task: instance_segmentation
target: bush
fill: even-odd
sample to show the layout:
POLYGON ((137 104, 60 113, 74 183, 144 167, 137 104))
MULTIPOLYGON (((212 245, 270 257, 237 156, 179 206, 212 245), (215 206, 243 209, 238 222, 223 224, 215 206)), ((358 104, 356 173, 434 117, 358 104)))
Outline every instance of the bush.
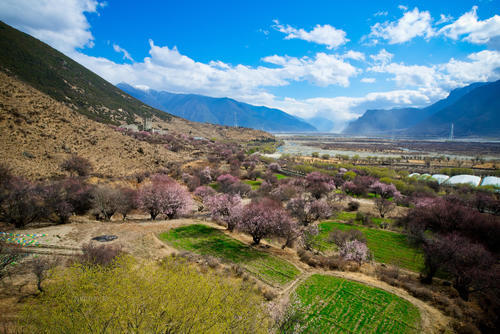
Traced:
POLYGON ((346 242, 355 240, 359 241, 363 243, 366 243, 366 239, 362 232, 358 230, 355 229, 343 230, 336 229, 331 232, 330 233, 328 239, 329 242, 333 242, 339 248, 343 246, 346 242))
POLYGON ((26 332, 35 333, 118 333, 123 332, 146 333, 268 333, 268 318, 262 308, 261 298, 249 287, 244 287, 241 283, 223 279, 218 275, 210 273, 202 274, 195 268, 188 265, 182 259, 167 258, 160 264, 151 261, 139 262, 129 257, 125 256, 118 259, 115 266, 107 267, 95 267, 90 270, 86 267, 77 265, 55 271, 46 287, 45 293, 26 306, 22 314, 22 325, 26 332))
POLYGON ((81 176, 88 176, 92 170, 92 166, 90 162, 86 159, 85 158, 74 155, 73 155, 62 163, 61 166, 62 170, 65 171, 69 172, 72 176, 76 175, 81 176))
POLYGON ((47 212, 44 206, 43 195, 43 189, 22 178, 13 178, 10 182, 8 193, 3 200, 1 212, 4 220, 8 223, 13 224, 17 228, 21 228, 38 219, 44 218, 47 216, 47 212))
POLYGON ((347 211, 357 211, 359 209, 360 203, 356 201, 350 201, 348 204, 347 211))
POLYGON ((95 266, 96 265, 103 266, 107 266, 113 263, 117 258, 119 256, 123 254, 121 247, 116 245, 98 245, 94 243, 87 243, 82 246, 82 255, 80 255, 78 259, 82 264, 95 266))

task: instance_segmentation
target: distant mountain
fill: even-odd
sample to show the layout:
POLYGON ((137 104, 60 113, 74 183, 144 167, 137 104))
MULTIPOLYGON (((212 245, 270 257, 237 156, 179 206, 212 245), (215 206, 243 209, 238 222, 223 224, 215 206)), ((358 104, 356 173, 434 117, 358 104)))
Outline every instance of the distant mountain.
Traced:
POLYGON ((229 98, 216 98, 192 94, 176 94, 163 91, 145 90, 135 88, 125 83, 119 83, 117 87, 129 94, 149 105, 169 113, 192 121, 209 123, 223 125, 247 127, 266 131, 281 132, 293 131, 304 132, 317 131, 315 127, 278 109, 273 109, 261 106, 255 106, 237 101, 229 98))
POLYGON ((303 120, 312 125, 320 132, 331 132, 335 125, 334 122, 326 118, 317 116, 318 117, 314 117, 305 119, 303 120))
POLYGON ((451 124, 454 123, 454 135, 457 137, 469 137, 473 136, 490 137, 500 137, 500 80, 495 82, 480 85, 470 91, 458 99, 452 104, 447 106, 436 112, 423 121, 407 130, 407 134, 413 136, 437 136, 441 137, 449 135, 451 124))
MULTIPOLYGON (((398 108, 387 110, 368 110, 359 118, 349 124, 343 133, 353 135, 405 135, 407 130, 417 125, 443 109, 450 107, 470 92, 487 84, 488 83, 476 83, 451 91, 447 98, 441 100, 425 108, 398 108)), ((427 135, 424 131, 419 134, 423 136, 427 135)))

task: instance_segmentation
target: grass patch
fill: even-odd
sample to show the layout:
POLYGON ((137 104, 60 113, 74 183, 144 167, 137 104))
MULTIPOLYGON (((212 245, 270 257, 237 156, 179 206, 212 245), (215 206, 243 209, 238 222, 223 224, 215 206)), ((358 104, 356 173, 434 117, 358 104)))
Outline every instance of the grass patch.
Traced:
POLYGON ((353 212, 341 211, 335 217, 335 219, 346 221, 353 220, 357 219, 356 218, 357 212, 353 212))
POLYGON ((288 176, 278 173, 275 173, 274 176, 277 176, 275 177, 279 180, 286 178, 288 178, 288 176))
POLYGON ((296 291, 296 297, 308 308, 305 315, 306 327, 304 332, 319 333, 420 333, 420 315, 416 306, 397 296, 382 290, 344 279, 325 275, 314 274, 298 287, 296 291))
POLYGON ((226 261, 239 264, 252 274, 266 282, 273 284, 285 284, 293 280, 300 272, 295 266, 284 260, 253 248, 226 235, 218 229, 199 224, 187 226, 176 228, 159 235, 160 239, 166 241, 175 247, 204 255, 211 255, 226 261))
POLYGON ((407 238, 404 234, 359 226, 354 226, 342 223, 327 221, 319 224, 320 233, 317 237, 320 248, 327 250, 337 248, 333 243, 328 242, 329 233, 335 229, 345 230, 354 229, 360 230, 367 239, 367 245, 373 254, 375 261, 388 264, 395 264, 399 266, 416 272, 420 271, 423 266, 423 255, 419 250, 409 245, 407 238))
POLYGON ((243 183, 250 185, 252 190, 256 190, 259 189, 262 183, 262 181, 260 180, 244 180, 243 183))

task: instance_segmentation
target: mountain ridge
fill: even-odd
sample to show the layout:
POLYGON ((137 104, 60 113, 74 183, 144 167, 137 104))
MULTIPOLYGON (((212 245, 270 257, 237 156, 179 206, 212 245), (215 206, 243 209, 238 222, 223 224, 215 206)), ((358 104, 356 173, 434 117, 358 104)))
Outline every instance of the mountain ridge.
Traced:
MULTIPOLYGON (((343 132, 345 134, 370 135, 384 136, 385 135, 407 136, 407 135, 424 137, 431 136, 442 136, 449 132, 450 124, 455 121, 460 122, 459 120, 454 120, 452 112, 447 119, 439 118, 434 120, 434 122, 438 121, 443 124, 440 125, 440 131, 426 132, 426 126, 418 126, 422 123, 425 124, 426 120, 448 108, 459 108, 459 103, 465 103, 468 95, 476 90, 492 84, 495 82, 478 82, 470 85, 452 90, 447 97, 423 108, 397 108, 386 110, 368 110, 360 117, 356 120, 350 123, 343 132), (447 123, 446 127, 443 123, 447 123), (444 128, 448 129, 445 132, 444 128)), ((476 136, 482 134, 477 132, 469 132, 466 136, 476 136)), ((462 120, 466 123, 474 119, 475 115, 469 115, 468 120, 462 120)), ((458 131, 457 136, 465 135, 464 131, 458 131)), ((500 131, 492 131, 495 133, 500 131)))
POLYGON ((128 94, 154 107, 179 117, 185 118, 192 121, 231 126, 242 126, 267 131, 277 132, 298 131, 307 132, 318 131, 314 126, 296 117, 278 109, 252 105, 226 97, 218 98, 195 94, 179 94, 162 91, 158 91, 151 89, 145 90, 136 88, 126 83, 119 83, 116 86, 128 94))

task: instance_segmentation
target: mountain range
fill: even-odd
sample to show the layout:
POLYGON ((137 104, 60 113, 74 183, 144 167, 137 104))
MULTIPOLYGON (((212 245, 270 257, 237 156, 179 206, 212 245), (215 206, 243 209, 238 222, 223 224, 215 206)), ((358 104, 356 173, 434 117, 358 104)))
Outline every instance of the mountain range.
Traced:
POLYGON ((500 81, 485 83, 476 83, 451 91, 448 97, 424 108, 404 108, 385 110, 368 110, 359 118, 349 124, 343 133, 348 135, 381 136, 434 137, 446 137, 450 135, 451 123, 454 127, 454 136, 459 137, 500 137, 500 95, 500 81))
POLYGON ((318 131, 315 127, 306 122, 277 109, 268 108, 263 106, 256 106, 241 102, 228 98, 217 98, 193 94, 176 94, 164 91, 158 91, 151 89, 144 90, 133 87, 125 83, 120 83, 116 86, 125 92, 147 104, 176 116, 184 118, 192 121, 231 126, 240 126, 273 132, 307 132, 318 131))

